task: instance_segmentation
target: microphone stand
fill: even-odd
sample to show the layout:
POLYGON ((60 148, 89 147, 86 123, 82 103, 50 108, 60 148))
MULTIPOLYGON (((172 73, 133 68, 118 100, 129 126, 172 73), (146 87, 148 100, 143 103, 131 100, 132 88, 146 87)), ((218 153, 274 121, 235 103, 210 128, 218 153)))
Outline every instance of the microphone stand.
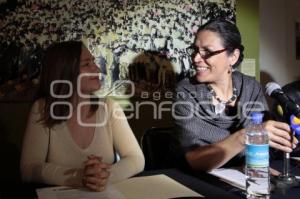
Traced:
MULTIPOLYGON (((276 182, 276 187, 283 189, 289 188, 290 187, 294 187, 299 185, 299 182, 294 175, 290 173, 290 153, 284 152, 283 161, 283 170, 281 174, 277 177, 276 182)), ((291 143, 293 143, 293 138, 296 132, 292 131, 292 135, 291 143)), ((287 116, 284 117, 289 121, 289 117, 287 116)), ((288 122, 289 124, 291 123, 289 122, 288 122)))
POLYGON ((297 186, 298 184, 299 183, 294 175, 290 173, 290 153, 288 153, 284 152, 283 167, 283 169, 282 174, 279 175, 277 179, 277 187, 282 188, 297 186))

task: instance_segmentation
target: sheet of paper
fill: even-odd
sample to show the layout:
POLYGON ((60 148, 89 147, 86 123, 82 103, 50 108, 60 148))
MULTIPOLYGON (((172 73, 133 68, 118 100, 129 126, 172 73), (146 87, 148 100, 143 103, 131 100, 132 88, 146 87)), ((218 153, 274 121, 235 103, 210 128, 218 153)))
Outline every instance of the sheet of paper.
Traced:
POLYGON ((78 189, 61 186, 57 187, 51 187, 47 188, 37 189, 37 194, 39 199, 90 199, 125 199, 123 195, 117 190, 112 186, 108 186, 105 191, 101 192, 95 192, 83 189, 78 189))
POLYGON ((137 177, 131 178, 125 181, 118 183, 113 186, 117 189, 124 195, 126 199, 164 199, 182 197, 204 197, 199 194, 179 183, 165 175, 153 175, 155 176, 137 177))
POLYGON ((37 194, 39 199, 83 199, 81 198, 90 199, 154 199, 164 199, 182 197, 204 197, 199 194, 179 183, 165 175, 153 175, 155 176, 136 177, 125 180, 119 183, 108 186, 105 191, 101 192, 95 192, 83 189, 75 189, 63 186, 37 189, 37 194))
POLYGON ((222 180, 232 185, 242 189, 245 189, 246 183, 246 175, 240 171, 236 169, 224 168, 218 168, 220 169, 215 169, 209 172, 211 174, 218 177, 222 180))
POLYGON ((289 157, 292 159, 298 161, 300 161, 300 157, 289 157))
MULTIPOLYGON (((221 168, 213 170, 210 172, 209 173, 218 177, 223 181, 231 185, 239 188, 243 190, 247 189, 246 188, 246 175, 240 171, 236 169, 226 168, 221 168)), ((260 190, 261 185, 256 183, 255 181, 250 183, 252 187, 256 190, 259 190, 261 191, 258 191, 257 195, 262 194, 266 194, 265 191, 265 190, 260 190)))

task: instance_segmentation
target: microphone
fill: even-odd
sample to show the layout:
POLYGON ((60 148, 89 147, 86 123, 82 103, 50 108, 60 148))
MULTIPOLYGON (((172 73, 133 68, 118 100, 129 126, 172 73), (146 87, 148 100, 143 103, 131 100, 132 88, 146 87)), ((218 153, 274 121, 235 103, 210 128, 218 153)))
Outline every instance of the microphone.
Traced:
POLYGON ((281 88, 277 83, 273 82, 269 82, 266 86, 266 94, 271 97, 277 100, 282 108, 283 108, 284 113, 288 114, 289 115, 293 115, 297 117, 298 118, 300 118, 300 106, 297 104, 292 100, 283 92, 281 88))
POLYGON ((277 105, 276 110, 277 113, 282 117, 284 114, 282 107, 279 105, 277 105))
POLYGON ((293 130, 297 136, 300 136, 300 119, 296 117, 293 115, 291 115, 290 118, 290 124, 292 125, 290 125, 293 130))

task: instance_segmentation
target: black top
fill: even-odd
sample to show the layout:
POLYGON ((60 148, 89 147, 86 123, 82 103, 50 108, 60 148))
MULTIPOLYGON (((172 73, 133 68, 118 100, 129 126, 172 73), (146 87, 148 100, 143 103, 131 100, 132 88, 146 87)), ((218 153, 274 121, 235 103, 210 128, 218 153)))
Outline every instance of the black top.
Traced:
POLYGON ((286 85, 282 88, 284 92, 288 95, 289 98, 293 100, 293 101, 299 105, 300 105, 300 80, 293 82, 286 85))
MULTIPOLYGON (((283 92, 293 101, 300 106, 300 80, 289 83, 283 87, 282 88, 283 92)), ((285 118, 282 114, 284 113, 279 113, 278 109, 278 105, 277 101, 274 101, 272 108, 272 114, 273 116, 276 120, 285 122, 289 123, 289 116, 285 116, 285 118)), ((300 144, 298 144, 291 154, 291 156, 299 156, 300 154, 300 144)), ((282 158, 282 154, 280 151, 276 151, 272 154, 273 158, 282 158)))

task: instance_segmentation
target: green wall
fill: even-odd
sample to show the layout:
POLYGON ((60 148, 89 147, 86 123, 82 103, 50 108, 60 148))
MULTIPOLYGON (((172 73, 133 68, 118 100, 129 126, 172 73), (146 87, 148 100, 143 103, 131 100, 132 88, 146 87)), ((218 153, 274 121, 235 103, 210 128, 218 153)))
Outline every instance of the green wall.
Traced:
POLYGON ((239 27, 242 37, 242 41, 245 47, 244 58, 254 58, 256 61, 256 79, 260 81, 259 60, 259 0, 236 0, 236 8, 237 26, 239 27))

